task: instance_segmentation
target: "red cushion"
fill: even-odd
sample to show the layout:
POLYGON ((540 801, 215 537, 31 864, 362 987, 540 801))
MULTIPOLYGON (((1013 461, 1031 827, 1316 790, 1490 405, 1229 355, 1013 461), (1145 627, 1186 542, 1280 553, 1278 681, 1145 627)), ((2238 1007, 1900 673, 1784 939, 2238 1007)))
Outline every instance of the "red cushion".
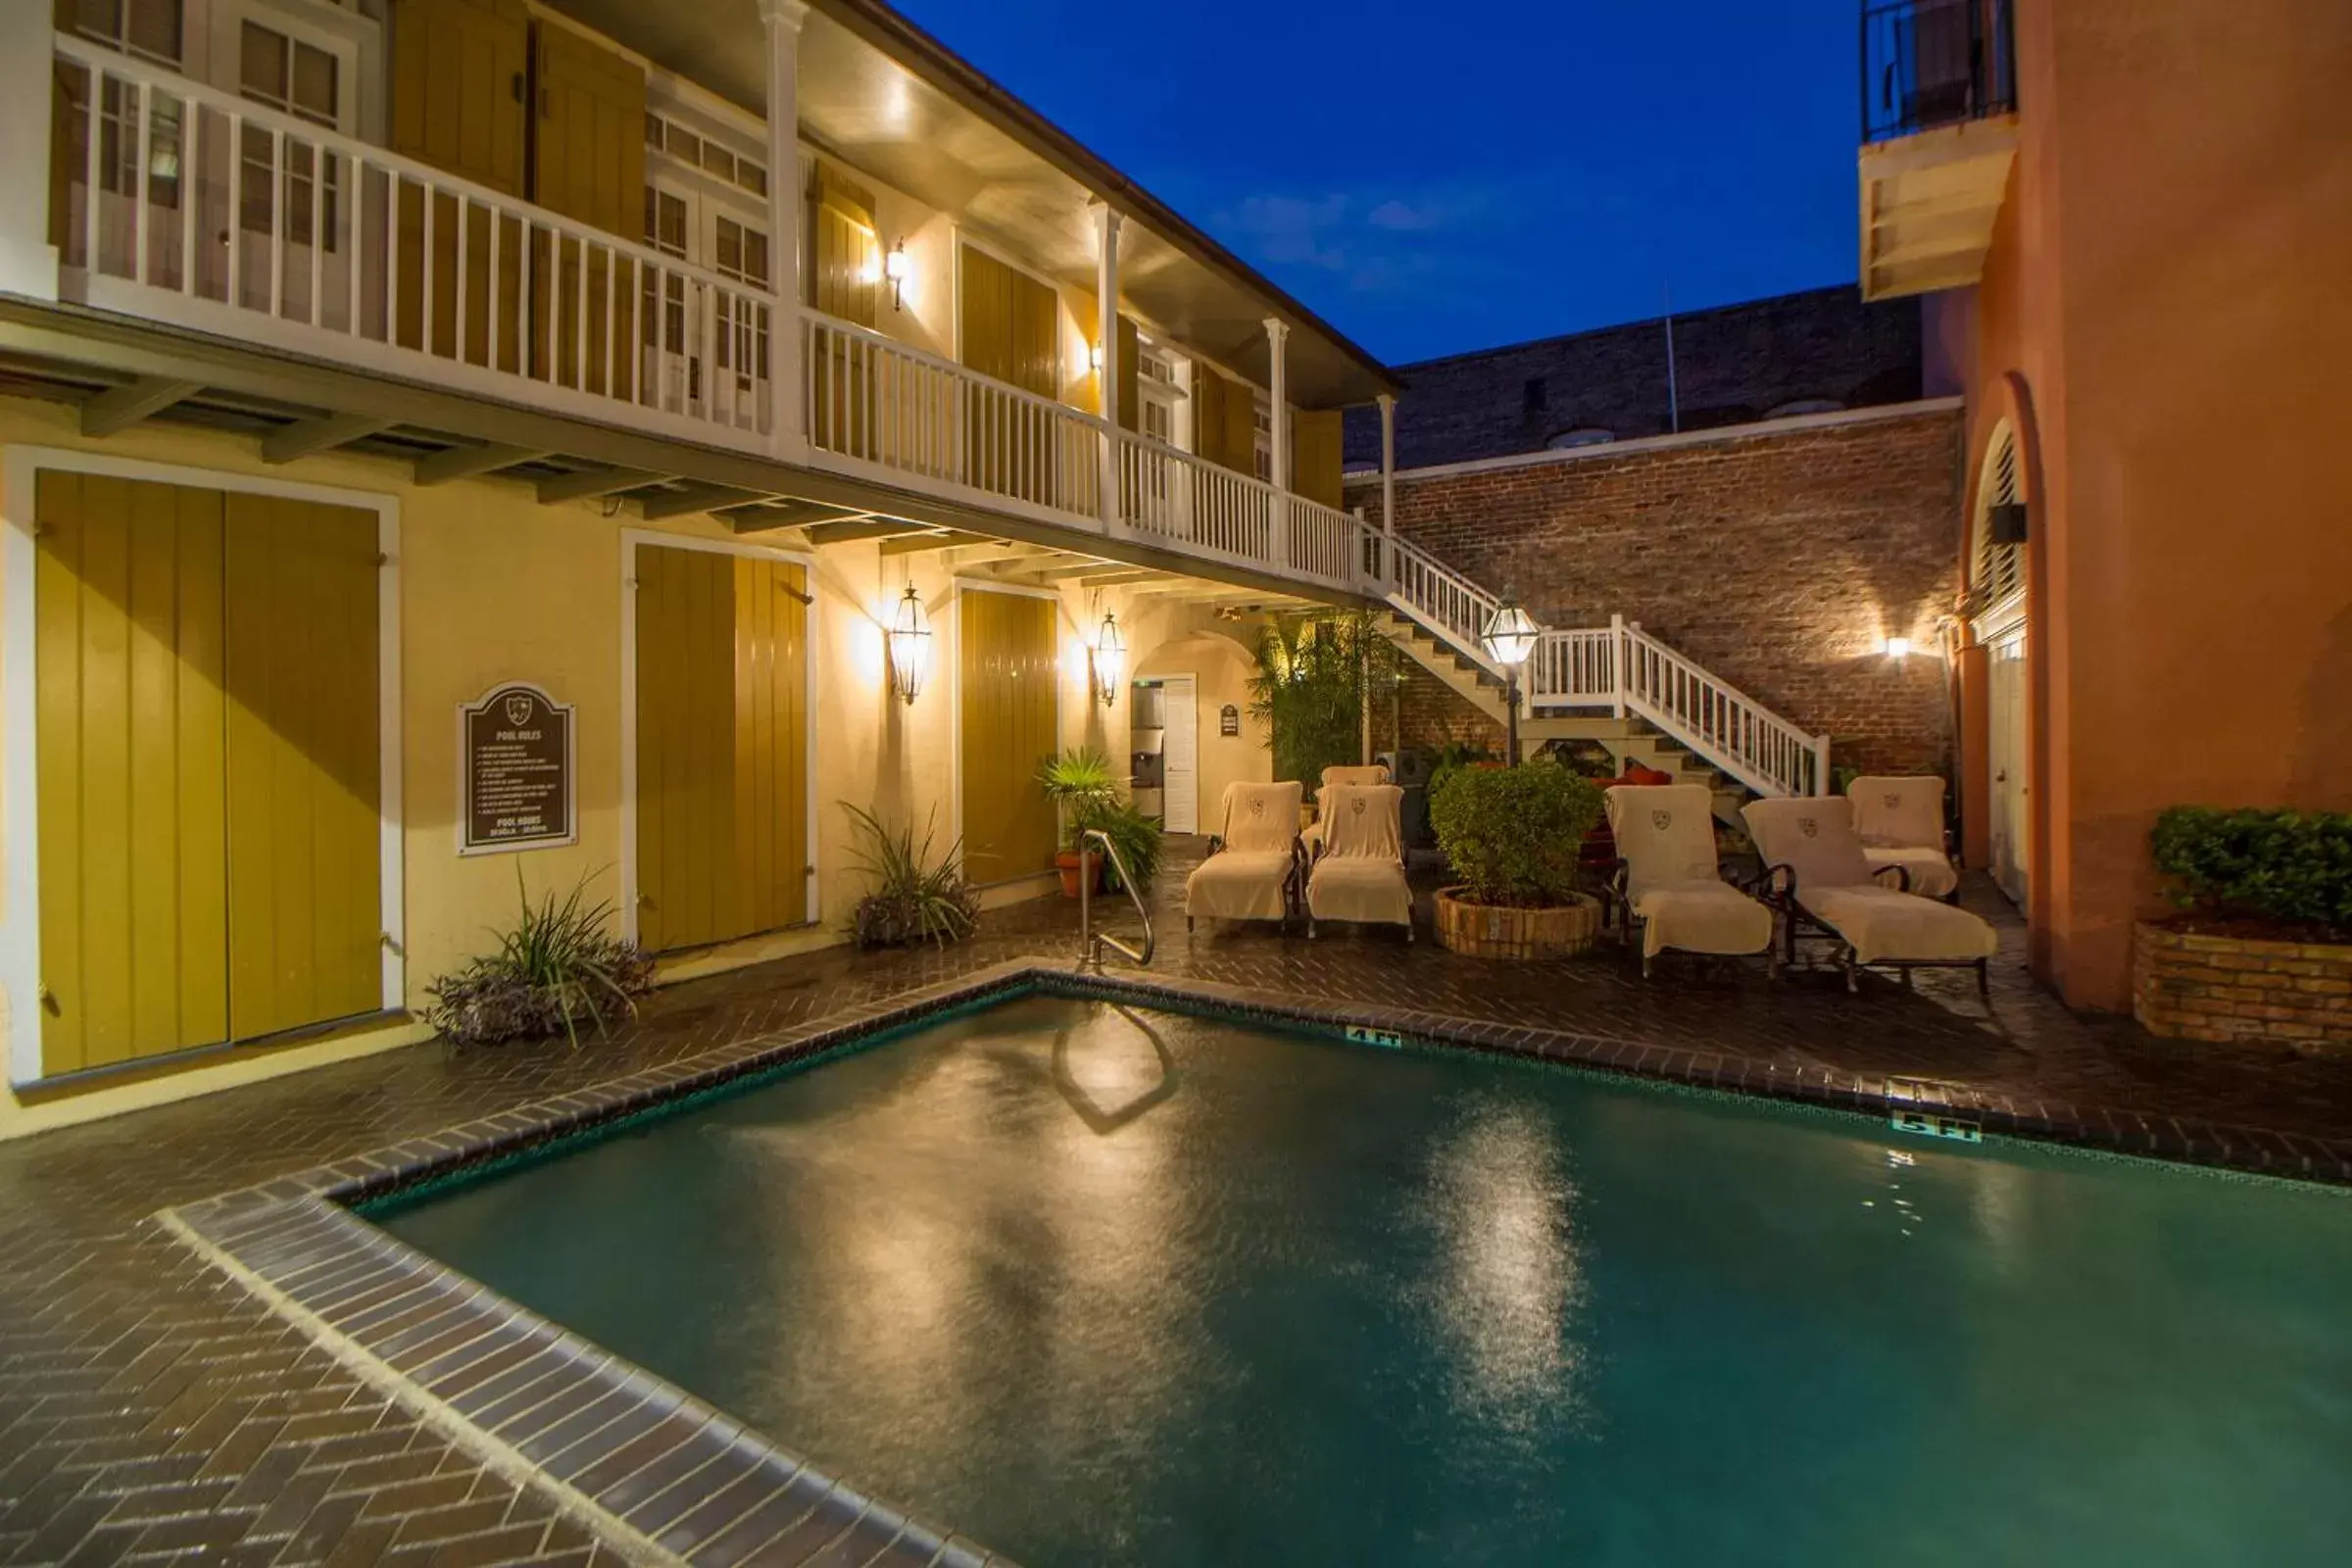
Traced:
POLYGON ((1675 778, 1672 774, 1647 767, 1637 762, 1628 765, 1623 782, 1642 786, 1660 786, 1672 784, 1675 778))

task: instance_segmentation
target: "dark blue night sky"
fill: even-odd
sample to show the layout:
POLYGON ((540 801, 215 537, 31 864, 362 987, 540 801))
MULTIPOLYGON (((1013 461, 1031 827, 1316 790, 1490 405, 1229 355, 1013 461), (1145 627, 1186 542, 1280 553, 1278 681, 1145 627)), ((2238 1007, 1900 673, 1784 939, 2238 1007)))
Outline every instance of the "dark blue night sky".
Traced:
POLYGON ((1396 363, 1657 315, 1667 290, 1680 311, 1854 278, 1857 0, 896 0, 911 18, 1241 254, 1377 355, 1396 363))

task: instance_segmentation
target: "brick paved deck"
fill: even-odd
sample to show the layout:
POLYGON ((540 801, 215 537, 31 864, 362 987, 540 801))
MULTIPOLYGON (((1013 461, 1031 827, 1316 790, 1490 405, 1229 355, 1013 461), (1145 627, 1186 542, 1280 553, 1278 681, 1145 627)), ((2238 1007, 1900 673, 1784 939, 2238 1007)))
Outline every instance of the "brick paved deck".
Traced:
MULTIPOLYGON (((497 1473, 366 1383, 153 1221, 158 1210, 340 1160, 656 1067, 681 1063, 1017 959, 1069 961, 1075 913, 1056 900, 999 912, 978 939, 947 954, 816 955, 668 989, 626 1030, 575 1052, 559 1042, 471 1053, 425 1046, 0 1147, 0 1561, 91 1563, 190 1558, 244 1563, 612 1563, 621 1557, 541 1487, 497 1473)), ((1878 978, 1848 998, 1835 974, 1797 974, 1769 989, 1756 970, 1701 978, 1674 969, 1647 983, 1611 958, 1505 966, 1459 958, 1388 933, 1326 933, 1316 942, 1250 928, 1188 936, 1169 906, 1184 868, 1179 857, 1162 893, 1160 976, 1316 1004, 1386 1008, 1629 1044, 1598 1058, 1667 1062, 1709 1080, 1863 1084, 1915 1076, 1949 1086, 1950 1096, 2061 1122, 2122 1147, 2168 1147, 2325 1179, 2352 1179, 2352 1061, 2159 1043, 2119 1022, 2076 1020, 2023 976, 2011 918, 1988 1009, 1967 976, 1922 975, 1914 992, 1878 978)), ((1988 915, 2005 908, 1984 889, 1968 895, 1988 915)))

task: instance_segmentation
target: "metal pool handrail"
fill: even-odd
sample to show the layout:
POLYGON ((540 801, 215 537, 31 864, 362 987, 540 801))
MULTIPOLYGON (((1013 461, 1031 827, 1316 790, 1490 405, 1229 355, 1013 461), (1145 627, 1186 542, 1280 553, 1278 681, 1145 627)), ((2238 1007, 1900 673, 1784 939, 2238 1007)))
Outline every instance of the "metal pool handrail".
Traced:
POLYGON ((1116 951, 1140 966, 1148 966, 1155 950, 1155 930, 1133 878, 1114 844, 1102 829, 1088 829, 1081 833, 1078 848, 1080 862, 1078 877, 1081 920, 1081 966, 1091 963, 1100 967, 1105 946, 1116 951), (1100 842, 1144 925, 1143 947, 1140 951, 1105 933, 1093 932, 1091 921, 1092 882, 1087 861, 1088 841, 1100 842))

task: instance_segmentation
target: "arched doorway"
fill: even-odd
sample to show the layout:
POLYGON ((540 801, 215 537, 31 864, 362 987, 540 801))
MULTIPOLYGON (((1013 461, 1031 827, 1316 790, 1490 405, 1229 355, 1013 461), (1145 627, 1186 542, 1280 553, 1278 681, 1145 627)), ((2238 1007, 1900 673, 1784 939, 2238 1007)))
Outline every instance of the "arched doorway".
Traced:
POLYGON ((1967 612, 1973 640, 1986 651, 1986 791, 1990 873, 2003 892, 2022 908, 2027 906, 2030 875, 2031 724, 2024 496, 2019 446, 2013 422, 2003 417, 1988 440, 1975 492, 1976 500, 1969 532, 1967 612))

